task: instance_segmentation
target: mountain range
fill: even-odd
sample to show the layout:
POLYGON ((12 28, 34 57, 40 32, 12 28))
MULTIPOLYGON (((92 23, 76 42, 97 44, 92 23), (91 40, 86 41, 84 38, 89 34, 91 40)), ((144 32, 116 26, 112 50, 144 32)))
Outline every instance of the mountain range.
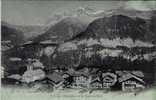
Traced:
MULTIPOLYGON (((155 21, 156 16, 152 16, 151 19, 146 19, 138 17, 131 17, 124 15, 119 14, 115 15, 98 18, 93 21, 88 25, 79 19, 74 17, 67 17, 63 19, 57 23, 48 27, 44 32, 37 35, 33 38, 29 44, 24 44, 12 49, 8 50, 4 53, 4 57, 6 54, 6 60, 9 57, 18 57, 24 59, 30 58, 35 59, 39 59, 47 68, 56 66, 63 67, 80 67, 84 66, 91 67, 95 66, 99 67, 104 66, 112 66, 111 68, 121 62, 117 68, 135 68, 132 66, 136 65, 136 61, 140 61, 140 65, 136 67, 142 68, 140 66, 147 62, 147 67, 149 62, 153 61, 156 57, 156 52, 155 54, 156 49, 155 47, 156 39, 155 26, 156 28, 155 21), (138 60, 140 56, 147 60, 147 61, 142 60, 138 60), (124 66, 126 63, 130 63, 126 67, 124 66)), ((5 34, 12 34, 13 31, 11 30, 6 33, 3 31, 2 35, 5 34)), ((22 32, 15 31, 15 35, 22 32)), ((10 36, 8 35, 8 39, 11 39, 10 36)), ((4 38, 6 35, 1 37, 4 38)), ((12 30, 16 30, 16 28, 12 30)), ((6 27, 1 27, 4 28, 6 27)), ((150 65, 153 66, 155 65, 150 65)))

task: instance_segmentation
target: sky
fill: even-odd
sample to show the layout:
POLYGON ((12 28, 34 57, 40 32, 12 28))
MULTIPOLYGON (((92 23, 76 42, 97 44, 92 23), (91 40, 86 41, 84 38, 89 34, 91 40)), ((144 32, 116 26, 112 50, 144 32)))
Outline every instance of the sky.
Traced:
MULTIPOLYGON (((70 12, 74 11, 80 7, 85 7, 87 6, 97 10, 106 10, 115 8, 119 7, 120 4, 122 4, 123 1, 84 1, 75 1, 69 0, 71 1, 65 0, 66 1, 43 0, 2 0, 2 20, 7 22, 11 24, 22 25, 43 25, 47 23, 48 19, 52 19, 50 18, 53 17, 54 14, 60 14, 66 11, 70 12)), ((141 0, 141 2, 137 2, 135 1, 133 2, 123 3, 127 7, 131 7, 136 9, 147 10, 151 9, 156 7, 156 5, 155 1, 143 3, 141 0)))

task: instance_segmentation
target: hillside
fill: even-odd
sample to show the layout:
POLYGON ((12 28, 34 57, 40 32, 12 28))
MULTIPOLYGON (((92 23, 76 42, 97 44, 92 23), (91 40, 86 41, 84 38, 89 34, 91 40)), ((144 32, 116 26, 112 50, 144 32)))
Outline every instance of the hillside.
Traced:
POLYGON ((2 22, 1 25, 1 34, 2 38, 1 36, 2 46, 2 50, 6 50, 10 48, 11 47, 16 46, 23 43, 24 41, 24 37, 22 31, 16 29, 9 24, 4 22, 2 22))
POLYGON ((84 23, 80 20, 76 18, 72 17, 68 17, 63 19, 62 20, 54 25, 53 25, 43 34, 34 39, 35 42, 39 42, 47 40, 51 40, 49 41, 59 43, 67 40, 70 39, 81 32, 85 30, 87 26, 86 25, 85 23, 84 23))
POLYGON ((138 61, 141 61, 140 66, 144 64, 145 62, 147 63, 151 61, 156 58, 155 51, 156 49, 150 40, 145 38, 146 35, 149 34, 147 28, 146 23, 147 22, 140 18, 133 19, 129 17, 121 15, 113 15, 115 16, 101 18, 97 19, 90 24, 89 25, 85 31, 79 34, 72 39, 62 44, 60 44, 55 53, 51 55, 51 59, 48 63, 43 59, 42 59, 45 64, 51 63, 48 65, 52 66, 67 67, 73 66, 71 67, 83 67, 81 66, 92 67, 111 66, 111 68, 128 69, 132 69, 135 67, 143 69, 149 65, 147 64, 148 65, 143 68, 143 67, 136 66, 135 60, 137 62, 138 59, 143 59, 138 61), (127 64, 129 63, 130 64, 125 67, 126 62, 127 64), (122 62, 121 65, 118 63, 122 62))
POLYGON ((31 40, 39 35, 43 34, 46 30, 47 28, 45 26, 37 25, 14 25, 15 28, 23 32, 25 39, 26 40, 31 40))
MULTIPOLYGON (((7 57, 18 57, 24 59, 32 58, 39 59, 46 67, 46 69, 50 70, 57 67, 64 68, 68 68, 72 67, 77 68, 87 67, 92 68, 92 67, 108 69, 118 69, 122 70, 126 69, 131 70, 138 69, 140 70, 153 71, 154 64, 154 59, 156 59, 156 50, 155 46, 149 39, 145 39, 145 36, 150 34, 147 29, 146 22, 142 19, 138 18, 134 19, 126 16, 120 15, 113 15, 115 16, 101 18, 97 19, 91 23, 89 25, 85 30, 81 25, 77 24, 77 20, 71 20, 71 18, 64 19, 49 29, 46 33, 41 35, 34 40, 37 43, 31 43, 27 45, 24 45, 18 48, 15 48, 11 50, 6 52, 7 57), (60 43, 54 46, 53 42, 58 42, 60 43), (71 28, 72 25, 72 31, 68 30, 69 26, 71 28), (54 35, 56 36, 54 40, 54 35), (60 42, 65 42, 61 44, 60 42), (75 24, 68 23, 70 22, 75 24), (151 66, 151 69, 148 67, 151 66)), ((9 64, 12 65, 12 63, 9 64)))

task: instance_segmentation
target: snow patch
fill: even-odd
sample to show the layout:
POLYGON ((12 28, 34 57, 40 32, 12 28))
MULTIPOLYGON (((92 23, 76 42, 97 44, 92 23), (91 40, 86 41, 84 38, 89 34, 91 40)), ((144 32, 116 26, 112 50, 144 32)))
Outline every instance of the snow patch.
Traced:
POLYGON ((16 57, 12 57, 8 59, 11 61, 21 61, 23 59, 16 57))
POLYGON ((102 57, 100 58, 105 58, 107 56, 117 57, 124 51, 120 50, 115 50, 105 49, 98 52, 98 54, 102 57))
POLYGON ((68 43, 64 43, 59 46, 58 51, 63 52, 70 50, 77 50, 78 48, 76 44, 71 42, 66 42, 68 43))
POLYGON ((19 74, 15 74, 8 76, 8 78, 19 80, 22 78, 19 74))
POLYGON ((111 39, 104 39, 102 38, 100 39, 101 45, 108 47, 114 47, 121 46, 125 46, 130 48, 131 47, 153 47, 154 45, 150 43, 141 41, 140 40, 136 40, 134 41, 130 38, 126 38, 122 39, 118 38, 110 40, 111 39))

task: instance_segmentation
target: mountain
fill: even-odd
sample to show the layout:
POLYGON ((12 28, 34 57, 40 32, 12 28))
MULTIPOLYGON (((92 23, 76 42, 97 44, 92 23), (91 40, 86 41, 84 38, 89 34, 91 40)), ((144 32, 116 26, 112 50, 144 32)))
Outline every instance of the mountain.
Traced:
POLYGON ((26 40, 30 40, 38 36, 39 35, 43 34, 46 30, 47 28, 45 26, 37 25, 14 25, 15 28, 23 32, 25 39, 26 40))
POLYGON ((138 17, 136 17, 134 18, 122 15, 112 15, 114 16, 99 18, 90 23, 85 31, 75 37, 75 38, 86 37, 90 37, 103 38, 108 39, 125 38, 131 38, 133 40, 139 40, 148 42, 152 42, 155 41, 155 38, 151 39, 153 36, 154 35, 156 35, 153 31, 152 33, 149 25, 151 24, 152 21, 152 24, 154 28, 154 24, 152 20, 151 22, 150 22, 138 17))
POLYGON ((152 43, 156 43, 156 14, 152 16, 151 17, 149 25, 149 28, 152 35, 151 34, 150 39, 154 42, 152 43))
POLYGON ((86 29, 87 25, 83 22, 77 18, 72 17, 68 17, 66 18, 65 18, 60 21, 54 25, 51 26, 44 34, 40 35, 36 38, 34 40, 35 42, 39 42, 47 40, 51 40, 49 41, 57 43, 63 42, 67 40, 72 38, 86 29))
POLYGON ((1 25, 1 37, 2 35, 1 39, 2 45, 2 50, 5 50, 10 48, 11 47, 19 45, 23 43, 24 41, 24 37, 22 31, 18 30, 13 27, 11 27, 13 26, 5 22, 2 22, 1 25))
MULTIPOLYGON (((153 59, 156 59, 156 50, 155 46, 148 37, 144 37, 152 34, 151 32, 150 34, 147 24, 145 20, 141 18, 132 18, 127 16, 121 15, 112 15, 114 16, 99 18, 90 23, 88 27, 84 24, 80 23, 81 21, 77 19, 69 17, 62 20, 53 26, 48 29, 48 31, 34 39, 35 42, 37 42, 37 45, 31 43, 27 46, 16 48, 14 50, 5 52, 7 56, 6 59, 10 57, 16 57, 24 59, 33 58, 39 59, 44 65, 47 69, 51 69, 55 67, 66 68, 72 67, 76 68, 87 67, 91 68, 94 67, 103 68, 110 69, 108 68, 115 69, 130 70, 139 69, 149 71, 154 67, 153 59), (58 45, 52 45, 53 42, 58 42, 58 45), (40 44, 44 42, 46 44, 40 44), (50 42, 52 44, 47 44, 50 42), (151 69, 148 67, 151 66, 151 69)), ((12 63, 7 65, 12 67, 12 63)), ((154 24, 148 24, 153 25, 154 24)))
POLYGON ((139 10, 131 8, 132 9, 128 8, 119 7, 118 9, 114 9, 107 12, 111 12, 113 16, 114 15, 119 15, 119 14, 131 17, 138 17, 144 19, 150 19, 151 16, 155 14, 156 14, 156 10, 149 10, 147 11, 139 10))
POLYGON ((39 25, 16 25, 8 23, 4 21, 2 21, 2 24, 10 27, 22 32, 23 35, 25 40, 24 41, 30 40, 45 32, 46 31, 48 27, 47 26, 39 25))
MULTIPOLYGON (((104 67, 104 68, 108 66, 109 67, 115 69, 134 69, 134 68, 138 69, 147 70, 147 69, 149 65, 148 64, 154 64, 152 60, 156 58, 155 51, 156 49, 149 38, 144 36, 151 35, 149 31, 148 26, 145 20, 141 18, 132 18, 127 16, 121 15, 112 15, 114 16, 99 18, 90 23, 86 30, 75 36, 75 37, 64 43, 59 44, 59 45, 56 50, 52 55, 51 53, 51 58, 47 57, 41 57, 42 60, 45 65, 49 67, 54 66, 52 67, 57 66, 65 68, 70 66, 75 67, 104 67), (140 66, 146 64, 144 67, 140 67, 140 66), (135 63, 137 63, 138 61, 139 65, 135 63), (49 60, 44 60, 44 59, 48 59, 49 60)), ((153 67, 156 65, 150 65, 153 67)))

